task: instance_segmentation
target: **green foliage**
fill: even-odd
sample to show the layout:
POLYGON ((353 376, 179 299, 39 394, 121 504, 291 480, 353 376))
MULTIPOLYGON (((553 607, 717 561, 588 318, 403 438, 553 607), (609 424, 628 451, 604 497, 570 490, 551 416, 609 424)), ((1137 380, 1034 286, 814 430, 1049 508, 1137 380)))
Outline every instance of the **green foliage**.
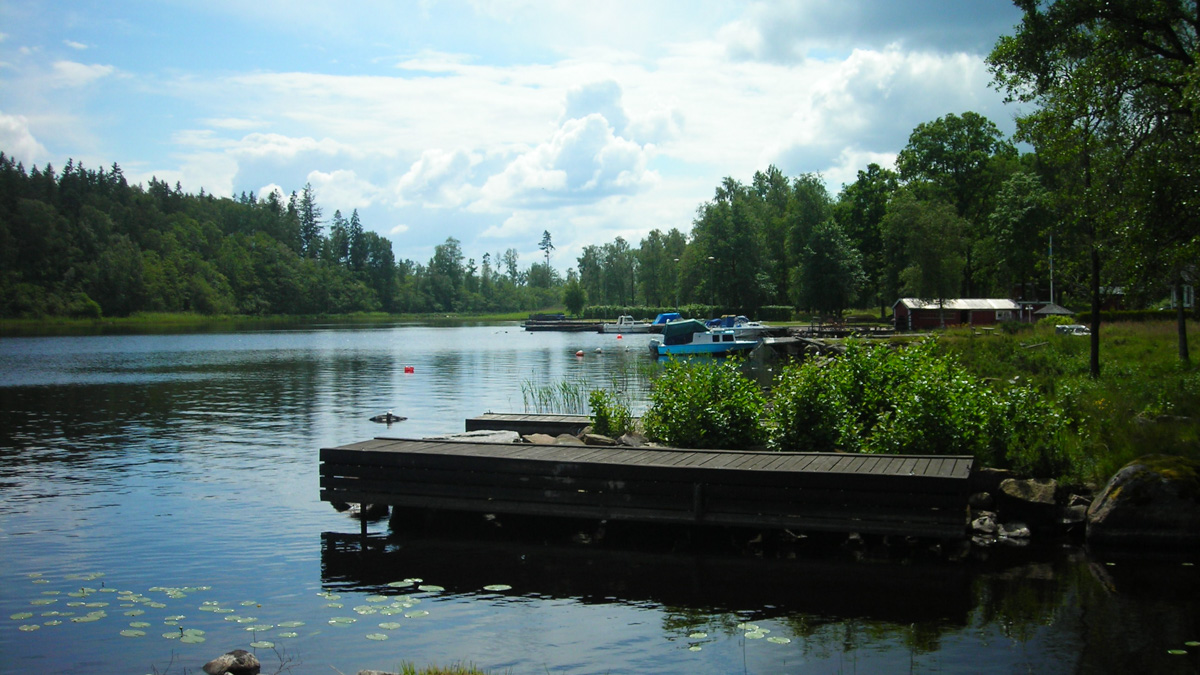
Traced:
POLYGON ((607 390, 593 390, 589 396, 589 403, 591 410, 591 422, 595 433, 612 437, 618 437, 632 430, 632 423, 633 417, 628 406, 618 398, 616 394, 607 390))
POLYGON ((521 383, 524 411, 528 413, 541 414, 584 414, 587 410, 586 385, 582 382, 561 381, 553 384, 540 384, 526 380, 521 383))
POLYGON ((738 361, 731 359, 719 360, 693 359, 685 361, 672 361, 653 384, 650 396, 650 407, 642 417, 643 427, 649 438, 677 447, 741 449, 760 446, 767 438, 761 420, 765 407, 765 397, 757 385, 740 373, 738 361))
POLYGON ((1069 468, 1059 438, 1065 428, 1067 418, 1032 386, 993 387, 971 374, 954 359, 939 353, 936 342, 919 343, 900 350, 850 341, 845 354, 824 367, 811 362, 785 367, 777 381, 773 397, 771 446, 780 450, 857 452, 897 454, 965 454, 975 456, 986 465, 1011 468, 1040 475, 1059 475, 1069 468))
POLYGON ((1077 323, 1076 319, 1072 316, 1054 315, 1050 315, 1038 320, 1036 325, 1039 327, 1051 327, 1061 325, 1072 325, 1077 323))

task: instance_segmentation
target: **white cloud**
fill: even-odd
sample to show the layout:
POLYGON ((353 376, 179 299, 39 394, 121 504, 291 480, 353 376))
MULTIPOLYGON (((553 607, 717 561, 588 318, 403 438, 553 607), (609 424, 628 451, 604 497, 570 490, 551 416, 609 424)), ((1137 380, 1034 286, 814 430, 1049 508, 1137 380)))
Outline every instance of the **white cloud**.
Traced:
POLYGON ((27 118, 21 115, 8 115, 0 112, 0 148, 11 157, 30 166, 41 160, 47 153, 45 148, 34 136, 30 130, 27 118))
POLYGON ((311 137, 293 137, 272 133, 253 133, 243 137, 236 145, 233 151, 236 156, 254 158, 272 157, 286 159, 292 159, 304 153, 316 153, 326 155, 336 155, 342 153, 353 154, 354 148, 331 138, 317 140, 311 137))
POLYGON ((64 44, 69 47, 73 49, 82 51, 87 49, 88 45, 76 41, 68 40, 63 40, 64 44))
POLYGON ((484 206, 499 207, 513 205, 535 208, 568 203, 594 201, 613 195, 634 193, 651 185, 658 179, 657 174, 646 169, 646 151, 636 143, 616 136, 604 117, 598 114, 591 114, 583 118, 568 120, 550 139, 516 158, 500 173, 489 178, 482 189, 484 206))
POLYGON ((276 184, 272 183, 260 187, 256 194, 259 201, 267 201, 271 193, 276 193, 278 199, 281 204, 287 204, 287 198, 283 189, 283 188, 276 184))
POLYGON ((134 172, 126 169, 126 177, 130 182, 146 184, 153 177, 172 186, 178 182, 186 192, 199 193, 202 188, 206 193, 230 198, 234 192, 233 179, 237 171, 237 163, 233 158, 222 152, 199 152, 187 156, 178 169, 164 169, 134 172))
POLYGON ((88 65, 66 60, 55 61, 52 67, 51 82, 54 87, 81 87, 113 74, 116 70, 115 66, 95 64, 88 65))
POLYGON ((409 231, 409 226, 403 224, 399 224, 389 229, 389 234, 394 236, 403 234, 409 231))
POLYGON ((462 150, 448 151, 432 149, 424 152, 421 156, 397 182, 395 189, 399 204, 416 203, 432 207, 448 206, 452 207, 463 203, 474 190, 470 184, 471 169, 481 161, 480 156, 462 150))
POLYGON ((327 173, 319 171, 313 171, 308 174, 307 180, 313 187, 320 202, 337 205, 338 209, 348 211, 352 209, 369 207, 382 191, 369 182, 359 178, 353 170, 343 170, 327 173))

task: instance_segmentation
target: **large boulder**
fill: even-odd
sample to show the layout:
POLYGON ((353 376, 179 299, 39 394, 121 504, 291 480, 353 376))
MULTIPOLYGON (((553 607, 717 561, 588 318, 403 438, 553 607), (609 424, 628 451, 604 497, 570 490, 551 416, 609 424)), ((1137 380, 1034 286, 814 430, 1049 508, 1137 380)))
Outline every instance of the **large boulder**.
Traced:
POLYGON ((1088 542, 1098 544, 1139 545, 1194 548, 1200 545, 1200 462, 1182 457, 1149 455, 1130 462, 1111 478, 1099 496, 1088 509, 1086 532, 1088 542))
POLYGON ((201 669, 209 675, 223 675, 227 673, 233 675, 257 675, 260 671, 261 666, 254 654, 240 649, 236 649, 206 663, 201 669))
POLYGON ((1006 478, 1000 482, 996 496, 998 509, 1004 516, 1004 520, 1018 519, 1027 522, 1036 528, 1046 527, 1055 523, 1058 517, 1057 494, 1057 482, 1049 479, 1030 479, 1006 478))

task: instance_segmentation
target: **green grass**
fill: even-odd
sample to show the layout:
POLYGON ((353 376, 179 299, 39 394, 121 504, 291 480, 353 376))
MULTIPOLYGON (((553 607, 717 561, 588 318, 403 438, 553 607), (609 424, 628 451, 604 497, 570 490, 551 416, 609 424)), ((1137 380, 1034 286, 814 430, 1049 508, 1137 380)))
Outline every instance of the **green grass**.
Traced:
MULTIPOLYGON (((1000 382, 1031 383, 1058 403, 1071 420, 1071 433, 1064 441, 1077 463, 1073 472, 1080 480, 1102 482, 1130 460, 1152 452, 1200 458, 1200 370, 1181 363, 1178 358, 1176 325, 1172 322, 1103 324, 1100 333, 1101 378, 1091 379, 1088 366, 1090 352, 1089 337, 1056 335, 1052 326, 1035 326, 1010 334, 975 336, 972 331, 950 330, 940 339, 940 349, 955 356, 974 374, 1000 382)), ((1189 348, 1200 349, 1200 330, 1195 322, 1188 323, 1189 348)))

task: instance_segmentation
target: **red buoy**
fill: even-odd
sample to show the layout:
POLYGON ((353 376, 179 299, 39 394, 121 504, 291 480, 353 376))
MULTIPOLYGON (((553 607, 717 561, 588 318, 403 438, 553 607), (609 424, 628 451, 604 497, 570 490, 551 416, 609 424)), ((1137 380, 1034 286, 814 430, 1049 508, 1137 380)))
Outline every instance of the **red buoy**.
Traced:
POLYGON ((578 350, 575 354, 576 357, 582 357, 585 355, 584 354, 583 350, 578 350))
POLYGON ((415 367, 413 366, 405 366, 404 369, 404 373, 407 374, 414 374, 415 372, 415 367))
POLYGON ((621 340, 623 336, 620 334, 619 333, 616 337, 616 339, 621 340))

